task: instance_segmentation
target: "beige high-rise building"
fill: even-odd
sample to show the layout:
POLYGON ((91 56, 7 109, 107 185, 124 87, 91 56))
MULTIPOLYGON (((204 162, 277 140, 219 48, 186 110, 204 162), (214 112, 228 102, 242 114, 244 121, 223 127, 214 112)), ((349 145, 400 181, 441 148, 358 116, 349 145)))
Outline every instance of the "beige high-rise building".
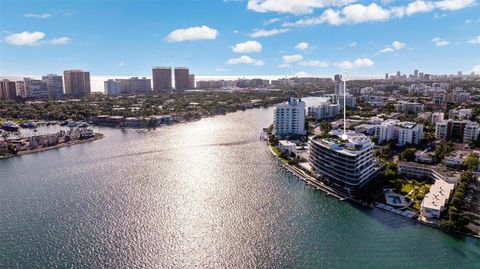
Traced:
POLYGON ((90 77, 89 73, 81 70, 65 70, 64 73, 65 91, 65 95, 76 97, 82 97, 90 95, 91 91, 90 84, 90 77))
POLYGON ((15 83, 14 81, 4 80, 2 81, 0 81, 0 99, 8 100, 15 99, 17 95, 16 92, 16 88, 15 83))
POLYGON ((174 69, 175 81, 175 88, 178 90, 186 90, 190 88, 190 84, 189 69, 184 67, 177 67, 174 69))
POLYGON ((156 91, 167 91, 172 89, 172 72, 171 67, 154 67, 152 68, 152 72, 153 90, 156 91))

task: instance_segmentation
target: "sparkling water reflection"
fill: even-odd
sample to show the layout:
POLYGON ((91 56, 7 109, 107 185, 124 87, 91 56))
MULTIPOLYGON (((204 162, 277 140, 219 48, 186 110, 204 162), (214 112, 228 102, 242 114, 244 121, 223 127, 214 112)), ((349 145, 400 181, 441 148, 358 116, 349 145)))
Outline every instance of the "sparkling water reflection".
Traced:
POLYGON ((273 108, 250 110, 145 132, 100 128, 107 138, 94 142, 0 161, 0 268, 262 268, 480 268, 480 244, 476 240, 452 237, 434 229, 411 223, 378 211, 366 211, 338 201, 306 187, 279 167, 262 142, 258 140, 259 130, 270 123, 273 108))

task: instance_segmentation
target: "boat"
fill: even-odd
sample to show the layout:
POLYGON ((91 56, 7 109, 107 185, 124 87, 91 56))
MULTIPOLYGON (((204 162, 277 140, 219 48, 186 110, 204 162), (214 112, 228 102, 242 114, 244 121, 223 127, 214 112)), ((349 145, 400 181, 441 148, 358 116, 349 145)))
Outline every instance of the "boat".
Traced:
POLYGON ((78 122, 74 121, 69 121, 67 125, 67 126, 71 128, 76 127, 78 126, 78 122))
POLYGON ((90 125, 86 122, 84 122, 79 125, 77 126, 80 128, 85 128, 89 126, 90 125))
POLYGON ((64 121, 60 123, 60 126, 64 126, 68 125, 69 122, 68 121, 64 121))
POLYGON ((0 128, 6 131, 10 132, 14 132, 19 130, 19 126, 16 124, 12 122, 8 121, 6 122, 0 126, 0 128))
POLYGON ((25 128, 35 128, 37 127, 36 124, 32 123, 34 122, 28 121, 26 122, 25 122, 21 124, 20 123, 20 127, 25 128))

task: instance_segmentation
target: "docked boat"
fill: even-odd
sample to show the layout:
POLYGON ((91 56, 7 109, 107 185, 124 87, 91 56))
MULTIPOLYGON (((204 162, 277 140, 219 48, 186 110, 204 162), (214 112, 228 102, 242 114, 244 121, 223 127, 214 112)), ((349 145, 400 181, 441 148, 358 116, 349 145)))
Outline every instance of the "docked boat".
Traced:
POLYGON ((68 127, 73 128, 78 126, 80 124, 78 122, 74 121, 69 121, 67 125, 68 127))
POLYGON ((14 132, 19 130, 19 126, 16 124, 12 122, 8 121, 6 122, 0 126, 0 128, 6 131, 10 132, 14 132))
POLYGON ((90 125, 86 122, 84 122, 79 125, 77 126, 80 128, 85 128, 89 126, 90 125))
POLYGON ((26 121, 28 122, 25 122, 21 124, 20 123, 20 127, 25 128, 36 128, 37 126, 36 124, 30 121, 26 121))
POLYGON ((68 121, 64 121, 60 123, 60 126, 64 126, 68 125, 69 122, 68 121))

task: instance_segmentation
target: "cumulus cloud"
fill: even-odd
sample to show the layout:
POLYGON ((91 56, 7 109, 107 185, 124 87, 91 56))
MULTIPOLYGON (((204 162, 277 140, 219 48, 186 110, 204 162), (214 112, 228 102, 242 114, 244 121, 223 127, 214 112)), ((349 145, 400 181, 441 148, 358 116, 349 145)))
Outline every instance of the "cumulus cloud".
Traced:
POLYGON ((440 47, 446 46, 450 44, 450 42, 444 39, 437 37, 430 40, 433 42, 435 46, 440 47))
POLYGON ((179 29, 173 31, 166 37, 166 41, 171 43, 176 42, 192 41, 199 40, 211 40, 216 39, 217 35, 218 35, 218 31, 207 26, 202 26, 198 27, 194 27, 179 29))
POLYGON ((246 55, 242 55, 241 57, 229 59, 227 62, 227 64, 233 65, 240 64, 250 64, 258 66, 260 66, 264 65, 264 62, 262 60, 258 60, 246 55))
POLYGON ((295 47, 297 49, 303 51, 309 48, 309 44, 306 42, 302 42, 298 43, 295 47))
POLYGON ((407 45, 406 44, 402 42, 398 41, 393 41, 391 45, 389 45, 385 46, 385 48, 379 51, 378 54, 383 53, 391 52, 402 49, 403 48, 407 45))
POLYGON ((257 52, 261 52, 262 48, 262 44, 256 41, 247 41, 242 43, 238 43, 233 47, 232 48, 233 52, 240 53, 246 53, 257 52))
POLYGON ((401 18, 405 16, 410 16, 417 13, 421 13, 430 12, 434 10, 458 10, 474 5, 476 0, 452 0, 430 1, 417 0, 406 5, 386 7, 379 6, 375 3, 370 3, 369 5, 359 4, 349 4, 340 9, 335 9, 329 8, 324 10, 322 14, 314 17, 301 19, 294 22, 287 22, 282 25, 284 27, 302 27, 323 24, 339 25, 346 24, 354 24, 367 22, 384 21, 394 18, 401 18))
POLYGON ((295 54, 293 55, 286 55, 282 56, 282 59, 284 64, 288 64, 296 62, 301 61, 303 60, 303 56, 299 54, 295 54))
POLYGON ((475 65, 472 69, 471 72, 473 72, 477 75, 480 75, 480 64, 475 65))
POLYGON ((278 22, 282 20, 281 18, 276 17, 265 21, 264 20, 264 25, 268 25, 278 22))
POLYGON ((473 44, 480 44, 480 35, 478 36, 476 36, 469 40, 468 43, 473 44))
POLYGON ((259 29, 255 30, 249 35, 254 38, 263 37, 267 37, 283 33, 290 31, 286 28, 282 28, 280 29, 270 29, 272 30, 259 29))
POLYGON ((65 45, 70 43, 71 39, 67 37, 54 38, 49 40, 44 39, 46 35, 45 33, 37 31, 33 32, 24 31, 24 32, 10 34, 5 38, 5 42, 11 45, 24 46, 24 45, 31 46, 35 46, 48 44, 53 45, 65 45))
POLYGON ((365 58, 359 58, 353 61, 346 61, 334 63, 334 66, 343 69, 351 69, 358 68, 369 67, 374 65, 374 63, 371 59, 365 58))
POLYGON ((305 61, 301 61, 298 63, 300 66, 317 67, 328 67, 329 65, 329 63, 324 61, 316 60, 309 60, 305 61))
POLYGON ((37 14, 31 13, 26 13, 28 14, 24 14, 23 17, 29 18, 42 19, 46 19, 52 16, 51 15, 50 13, 37 14))
POLYGON ((343 6, 351 3, 357 0, 249 0, 247 6, 248 9, 257 12, 264 13, 268 12, 285 13, 290 13, 295 15, 299 15, 312 13, 315 9, 319 8, 323 8, 327 6, 343 6))
POLYGON ((349 44, 350 47, 354 47, 357 46, 357 42, 355 41, 349 44))
POLYGON ((70 43, 71 43, 71 39, 67 37, 61 37, 59 38, 55 38, 48 41, 49 44, 56 45, 66 45, 70 43))

